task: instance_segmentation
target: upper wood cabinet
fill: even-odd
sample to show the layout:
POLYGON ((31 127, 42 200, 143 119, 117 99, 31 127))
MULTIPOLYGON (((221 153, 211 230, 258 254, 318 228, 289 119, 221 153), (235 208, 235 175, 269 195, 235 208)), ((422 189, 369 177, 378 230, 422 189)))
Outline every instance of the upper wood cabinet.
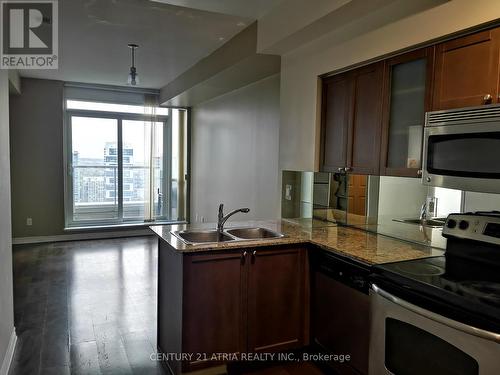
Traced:
POLYGON ((347 166, 347 159, 350 124, 352 123, 352 111, 354 88, 354 83, 351 72, 334 76, 324 81, 323 85, 322 106, 322 171, 334 172, 347 166))
POLYGON ((347 171, 363 174, 377 174, 379 170, 379 161, 378 157, 380 149, 381 116, 383 85, 383 63, 379 62, 339 75, 324 80, 322 96, 322 136, 321 159, 321 170, 330 172, 347 171))
POLYGON ((353 173, 364 174, 378 174, 379 170, 379 160, 381 128, 381 118, 383 83, 383 62, 379 62, 356 70, 354 72, 355 87, 352 128, 350 135, 352 148, 348 154, 348 170, 353 173))
POLYGON ((460 37, 432 46, 405 53, 385 60, 323 79, 322 84, 321 137, 320 170, 327 172, 350 172, 358 174, 375 174, 411 177, 420 177, 423 131, 426 112, 496 103, 500 103, 500 27, 460 37))
POLYGON ((436 64, 434 78, 434 93, 432 110, 440 110, 494 103, 499 103, 499 90, 498 85, 499 81, 500 51, 500 28, 483 31, 436 45, 436 64))
POLYGON ((380 169, 382 175, 418 177, 421 166, 422 144, 422 138, 426 112, 430 110, 432 100, 432 83, 434 52, 434 48, 430 47, 403 54, 386 60, 385 71, 386 69, 385 79, 384 102, 383 106, 380 169))

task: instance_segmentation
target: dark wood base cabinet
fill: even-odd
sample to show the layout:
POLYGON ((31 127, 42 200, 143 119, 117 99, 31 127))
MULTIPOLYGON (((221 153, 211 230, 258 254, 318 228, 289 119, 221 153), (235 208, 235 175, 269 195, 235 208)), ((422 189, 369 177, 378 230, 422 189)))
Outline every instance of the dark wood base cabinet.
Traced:
POLYGON ((173 373, 179 374, 221 364, 240 353, 267 353, 301 348, 308 344, 309 330, 309 286, 307 249, 300 247, 283 247, 253 248, 201 253, 176 253, 164 240, 159 240, 158 301, 158 348, 173 373), (220 354, 229 355, 225 359, 220 354))
POLYGON ((247 309, 248 333, 248 351, 253 352, 269 352, 286 351, 304 346, 307 342, 308 330, 307 302, 309 298, 308 275, 306 275, 307 251, 301 248, 286 248, 275 250, 255 250, 255 255, 253 251, 248 274, 248 305, 247 309))

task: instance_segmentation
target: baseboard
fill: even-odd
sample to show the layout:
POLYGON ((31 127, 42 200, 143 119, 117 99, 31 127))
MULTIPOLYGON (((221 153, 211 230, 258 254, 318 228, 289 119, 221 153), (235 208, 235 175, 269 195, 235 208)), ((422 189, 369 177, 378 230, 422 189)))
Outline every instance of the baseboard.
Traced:
POLYGON ((17 336, 14 328, 13 330, 5 356, 2 364, 0 368, 0 375, 7 375, 9 371, 11 365, 15 350, 17 341, 17 336))
POLYGON ((145 229, 132 230, 92 232, 82 233, 76 233, 52 236, 17 237, 12 239, 12 243, 15 245, 20 244, 31 244, 38 243, 57 242, 81 240, 94 239, 101 239, 114 238, 138 236, 145 236, 153 234, 149 228, 143 228, 145 229))

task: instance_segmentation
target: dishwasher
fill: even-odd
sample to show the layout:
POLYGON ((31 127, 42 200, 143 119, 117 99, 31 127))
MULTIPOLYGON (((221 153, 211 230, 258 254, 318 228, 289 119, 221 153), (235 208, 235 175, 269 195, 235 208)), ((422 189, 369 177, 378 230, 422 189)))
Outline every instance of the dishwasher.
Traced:
POLYGON ((311 317, 313 341, 315 345, 322 353, 327 354, 350 356, 348 361, 329 360, 326 364, 341 375, 368 375, 368 369, 370 318, 369 283, 370 266, 337 255, 327 251, 320 250, 312 253, 312 306, 311 317))

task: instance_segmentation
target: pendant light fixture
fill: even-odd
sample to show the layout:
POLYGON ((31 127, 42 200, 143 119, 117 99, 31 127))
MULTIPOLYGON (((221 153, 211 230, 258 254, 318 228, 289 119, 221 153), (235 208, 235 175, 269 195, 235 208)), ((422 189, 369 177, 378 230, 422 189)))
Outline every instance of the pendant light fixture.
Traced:
POLYGON ((129 85, 135 86, 139 84, 139 77, 137 73, 137 70, 135 66, 135 52, 138 47, 140 47, 136 44, 131 44, 133 43, 129 44, 128 45, 128 46, 131 50, 131 65, 130 70, 127 81, 129 85))

